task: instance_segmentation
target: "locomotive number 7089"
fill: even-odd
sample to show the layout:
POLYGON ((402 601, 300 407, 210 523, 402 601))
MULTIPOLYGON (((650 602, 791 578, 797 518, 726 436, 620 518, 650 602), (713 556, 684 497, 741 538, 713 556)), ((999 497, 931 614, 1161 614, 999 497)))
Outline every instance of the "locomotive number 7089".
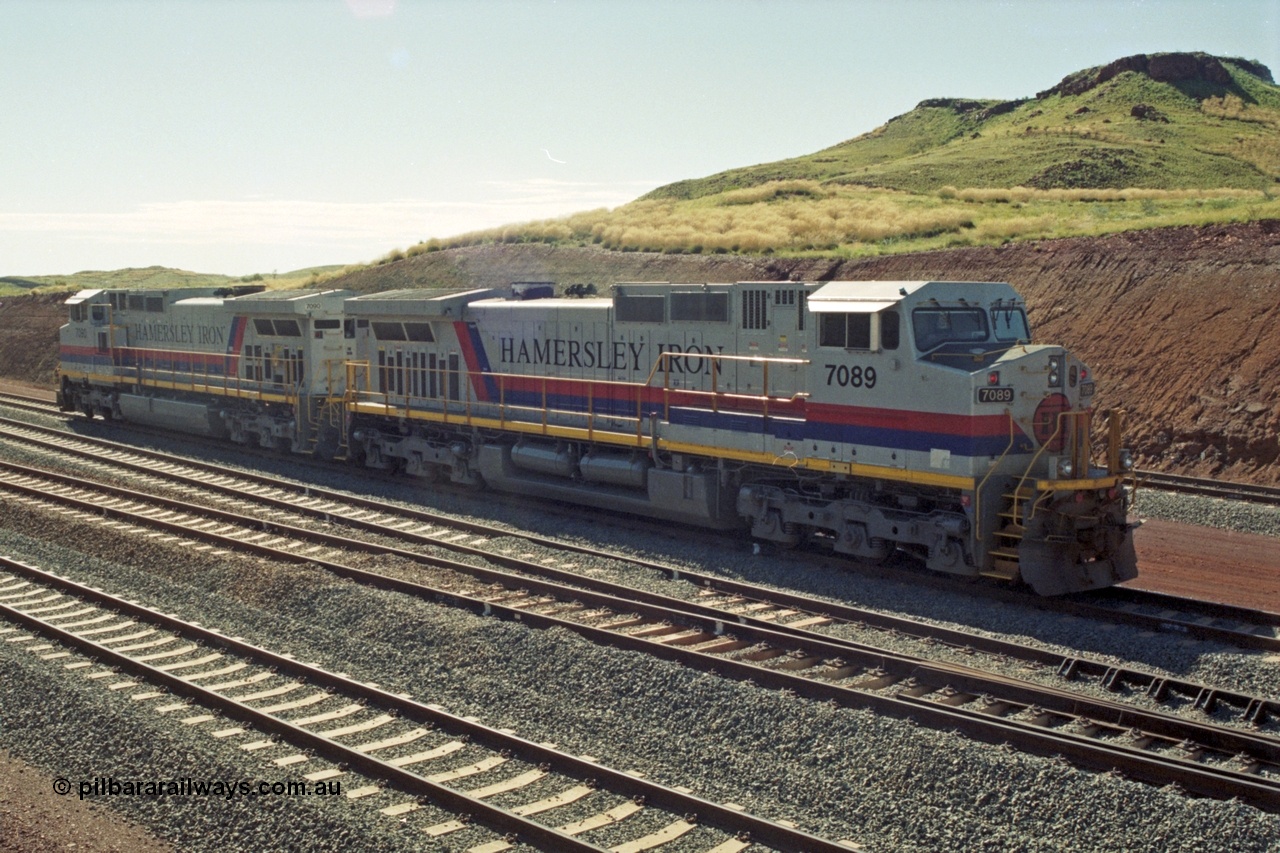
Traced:
POLYGON ((870 366, 865 367, 844 365, 826 364, 825 366, 828 372, 826 381, 828 385, 836 385, 844 387, 863 388, 871 389, 875 387, 877 376, 875 368, 870 366))

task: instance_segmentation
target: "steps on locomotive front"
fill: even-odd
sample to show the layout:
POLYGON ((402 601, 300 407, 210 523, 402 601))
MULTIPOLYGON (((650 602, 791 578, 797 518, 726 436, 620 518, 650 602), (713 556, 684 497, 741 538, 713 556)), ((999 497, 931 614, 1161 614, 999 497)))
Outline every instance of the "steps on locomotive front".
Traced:
POLYGON ((1022 485, 1015 492, 1004 495, 1005 507, 997 516, 1006 520, 1003 528, 995 532, 995 547, 989 552, 992 559, 992 566, 980 572, 981 576, 995 578, 1002 580, 1016 580, 1020 574, 1019 547, 1025 531, 1022 521, 1028 502, 1034 499, 1035 491, 1031 486, 1022 485))

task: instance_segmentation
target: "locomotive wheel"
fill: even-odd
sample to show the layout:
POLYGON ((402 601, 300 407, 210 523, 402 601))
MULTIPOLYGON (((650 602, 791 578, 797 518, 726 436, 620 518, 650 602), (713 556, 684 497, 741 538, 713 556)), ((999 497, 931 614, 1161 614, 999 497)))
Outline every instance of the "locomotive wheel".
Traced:
POLYGON ((90 404, 86 403, 81 405, 81 410, 85 417, 90 420, 94 419, 95 413, 95 407, 90 404))

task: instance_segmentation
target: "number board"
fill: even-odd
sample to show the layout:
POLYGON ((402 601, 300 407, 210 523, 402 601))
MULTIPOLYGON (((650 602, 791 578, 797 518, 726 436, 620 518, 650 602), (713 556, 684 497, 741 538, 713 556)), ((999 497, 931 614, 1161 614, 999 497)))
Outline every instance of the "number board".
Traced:
POLYGON ((1012 403, 1014 398, 1014 393, 1012 387, 981 387, 977 389, 977 403, 1012 403))

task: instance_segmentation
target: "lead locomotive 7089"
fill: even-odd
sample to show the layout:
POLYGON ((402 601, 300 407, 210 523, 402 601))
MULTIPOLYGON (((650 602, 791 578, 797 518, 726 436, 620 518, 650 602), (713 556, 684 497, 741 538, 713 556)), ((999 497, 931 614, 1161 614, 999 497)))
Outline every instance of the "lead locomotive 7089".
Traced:
POLYGON ((1104 587, 1137 576, 1128 512, 1130 456, 1121 446, 1122 412, 1094 412, 1095 380, 1089 369, 1061 346, 1033 344, 1022 300, 1002 282, 835 282, 824 283, 618 284, 609 298, 558 299, 544 282, 465 292, 410 290, 360 296, 345 291, 256 293, 254 288, 153 291, 85 290, 68 300, 71 320, 61 331, 59 398, 63 408, 327 457, 339 457, 377 468, 718 528, 748 527, 753 537, 789 546, 809 542, 871 562, 905 549, 939 572, 1023 581, 1045 596, 1104 587))

